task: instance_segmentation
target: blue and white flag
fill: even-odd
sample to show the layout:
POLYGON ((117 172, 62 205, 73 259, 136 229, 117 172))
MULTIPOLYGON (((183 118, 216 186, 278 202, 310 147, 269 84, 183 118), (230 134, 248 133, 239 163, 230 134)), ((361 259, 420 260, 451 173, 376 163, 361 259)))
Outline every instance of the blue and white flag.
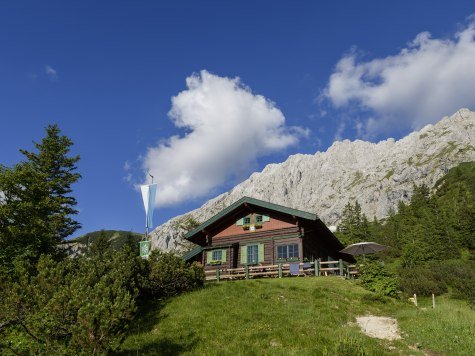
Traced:
POLYGON ((150 228, 154 225, 152 221, 155 202, 155 198, 157 189, 157 184, 151 184, 149 185, 145 185, 141 186, 141 191, 145 209, 146 217, 146 228, 150 228))

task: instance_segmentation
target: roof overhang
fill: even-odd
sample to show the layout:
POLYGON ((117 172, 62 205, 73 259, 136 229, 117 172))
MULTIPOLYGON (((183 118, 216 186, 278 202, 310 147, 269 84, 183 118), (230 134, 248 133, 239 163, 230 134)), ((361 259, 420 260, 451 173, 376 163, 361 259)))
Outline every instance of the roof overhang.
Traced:
POLYGON ((193 249, 185 253, 182 257, 185 261, 187 261, 196 256, 203 251, 203 247, 202 246, 198 246, 193 249))

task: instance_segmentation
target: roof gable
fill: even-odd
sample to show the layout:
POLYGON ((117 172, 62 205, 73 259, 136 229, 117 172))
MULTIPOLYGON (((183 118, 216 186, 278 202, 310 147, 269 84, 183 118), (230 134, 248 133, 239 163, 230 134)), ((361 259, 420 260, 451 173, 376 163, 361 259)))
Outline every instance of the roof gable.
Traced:
POLYGON ((320 220, 316 214, 290 208, 280 205, 268 202, 263 201, 258 199, 247 197, 243 197, 206 221, 199 226, 185 234, 184 238, 188 239, 192 237, 203 230, 230 214, 237 209, 246 204, 262 208, 267 209, 286 214, 308 220, 313 221, 320 220))

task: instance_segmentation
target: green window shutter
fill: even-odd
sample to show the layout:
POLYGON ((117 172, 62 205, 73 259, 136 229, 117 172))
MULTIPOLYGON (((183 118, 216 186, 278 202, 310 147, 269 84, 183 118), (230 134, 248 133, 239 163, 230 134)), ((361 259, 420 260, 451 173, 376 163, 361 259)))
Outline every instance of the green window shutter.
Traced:
POLYGON ((243 218, 243 224, 251 224, 252 222, 251 215, 249 215, 243 218))
POLYGON ((222 256, 221 260, 222 262, 226 262, 227 260, 227 249, 222 249, 222 256))
POLYGON ((208 265, 212 260, 212 251, 207 251, 207 255, 206 262, 208 265))
POLYGON ((262 221, 264 222, 268 222, 270 221, 270 217, 267 215, 262 215, 262 221))
POLYGON ((246 246, 241 246, 241 264, 246 264, 247 262, 247 246, 245 245, 246 246))
POLYGON ((260 243, 258 245, 258 262, 263 262, 264 260, 264 244, 260 243))
POLYGON ((240 218, 242 219, 238 219, 236 223, 237 226, 242 226, 244 223, 244 218, 240 218))

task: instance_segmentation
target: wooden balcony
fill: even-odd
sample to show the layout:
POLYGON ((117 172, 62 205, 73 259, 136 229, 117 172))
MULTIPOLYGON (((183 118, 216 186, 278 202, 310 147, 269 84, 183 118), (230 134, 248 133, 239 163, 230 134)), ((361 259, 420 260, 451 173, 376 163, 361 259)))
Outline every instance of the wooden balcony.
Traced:
POLYGON ((294 276, 341 276, 349 279, 357 277, 357 273, 356 265, 352 265, 340 259, 336 261, 321 261, 317 260, 313 262, 280 263, 271 265, 255 265, 236 268, 218 268, 215 270, 209 270, 205 271, 205 281, 237 280, 235 279, 250 279, 268 277, 278 278, 294 276))

